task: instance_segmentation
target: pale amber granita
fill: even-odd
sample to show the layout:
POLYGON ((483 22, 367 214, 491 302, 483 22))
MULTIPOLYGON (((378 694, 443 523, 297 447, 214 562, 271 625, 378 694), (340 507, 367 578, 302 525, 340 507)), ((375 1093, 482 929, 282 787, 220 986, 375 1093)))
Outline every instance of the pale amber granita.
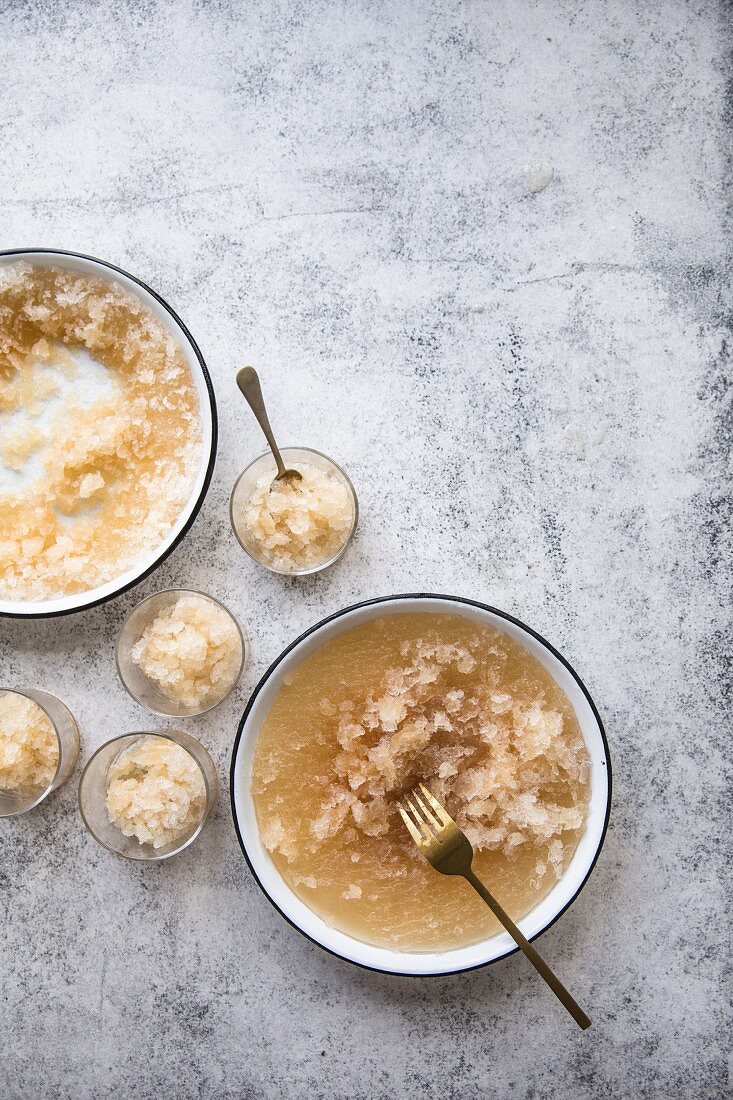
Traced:
POLYGON ((242 643, 238 629, 231 617, 223 608, 196 594, 179 597, 175 603, 159 612, 132 647, 131 659, 150 680, 156 684, 168 699, 189 709, 216 701, 229 691, 240 669, 242 657, 242 643))
POLYGON ((496 630, 452 614, 416 613, 385 616, 358 626, 323 645, 289 675, 265 718, 254 753, 252 790, 261 837, 280 873, 301 899, 333 926, 366 942, 407 951, 437 951, 468 945, 499 931, 498 923, 465 881, 441 876, 420 856, 395 808, 395 799, 420 780, 430 788, 466 832, 475 849, 474 868, 513 918, 520 919, 545 896, 566 869, 584 829, 589 795, 589 758, 572 706, 551 676, 527 650, 496 630))
POLYGON ((94 588, 120 575, 160 544, 175 523, 191 493, 201 458, 201 429, 198 397, 182 350, 173 336, 140 299, 117 283, 68 271, 18 262, 0 266, 0 572, 0 597, 10 600, 43 599, 94 588), (99 373, 91 394, 76 383, 83 361, 99 373))
POLYGON ((126 836, 136 838, 140 844, 150 843, 156 849, 167 847, 190 833, 202 818, 206 803, 206 790, 202 772, 193 756, 179 745, 164 737, 146 734, 123 750, 110 766, 107 775, 106 802, 108 818, 126 836))
POLYGON ((25 796, 35 792, 39 793, 49 786, 54 778, 58 764, 59 754, 58 740, 51 721, 43 710, 35 701, 12 691, 0 691, 0 789, 21 793, 25 796))
POLYGON ((268 566, 288 572, 317 567, 333 558, 348 540, 354 524, 354 506, 347 486, 336 474, 311 463, 303 462, 298 464, 301 480, 274 480, 276 469, 275 465, 260 476, 244 503, 236 509, 234 517, 240 536, 268 566))

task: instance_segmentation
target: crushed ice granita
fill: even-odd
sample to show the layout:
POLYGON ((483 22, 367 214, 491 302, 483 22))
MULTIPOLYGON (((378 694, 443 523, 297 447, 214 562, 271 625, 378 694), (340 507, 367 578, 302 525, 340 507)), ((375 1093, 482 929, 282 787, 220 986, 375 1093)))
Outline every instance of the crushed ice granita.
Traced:
POLYGON ((190 496, 201 457, 201 427, 197 394, 182 350, 172 335, 140 299, 115 282, 63 270, 16 262, 0 266, 0 467, 6 467, 0 490, 0 597, 8 600, 43 599, 93 588, 125 572, 166 537, 190 496), (73 384, 85 355, 105 382, 83 400, 83 386, 73 384))
POLYGON ((297 463, 302 480, 284 479, 273 481, 276 472, 275 465, 259 477, 249 495, 235 513, 234 518, 241 539, 269 566, 279 571, 294 572, 319 566, 333 559, 348 540, 354 523, 354 506, 350 489, 336 470, 328 470, 308 462, 297 463))
POLYGON ((168 699, 187 708, 197 708, 220 700, 231 688, 240 670, 242 658, 242 642, 237 626, 224 608, 201 596, 193 594, 179 597, 176 602, 158 613, 131 649, 131 657, 145 675, 156 684, 168 699))
POLYGON ((570 702, 543 666, 523 647, 497 631, 453 614, 388 615, 359 626, 324 644, 287 677, 262 726, 253 761, 252 789, 262 839, 282 875, 308 906, 338 928, 367 942, 409 951, 442 950, 470 944, 500 930, 494 917, 467 884, 437 874, 420 855, 396 812, 395 800, 418 782, 425 782, 464 830, 475 848, 474 868, 514 919, 520 919, 541 900, 563 873, 584 830, 589 793, 589 757, 570 702))
POLYGON ((109 767, 107 775, 106 802, 109 820, 126 836, 135 838, 142 844, 151 844, 154 849, 160 849, 181 840, 195 829, 204 814, 206 802, 206 789, 201 769, 189 752, 168 738, 146 734, 122 751, 109 767))
POLYGON ((59 757, 58 740, 50 719, 38 704, 25 696, 12 691, 0 692, 0 789, 31 795, 35 791, 41 792, 49 786, 55 776, 59 757))

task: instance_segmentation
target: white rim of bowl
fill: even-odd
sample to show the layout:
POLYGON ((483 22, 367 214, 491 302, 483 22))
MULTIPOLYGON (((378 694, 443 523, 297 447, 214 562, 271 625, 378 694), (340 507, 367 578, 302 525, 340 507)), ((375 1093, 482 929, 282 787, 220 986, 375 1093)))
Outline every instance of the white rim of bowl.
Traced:
MULTIPOLYGON (((390 604, 408 611, 426 610, 446 613, 451 606, 476 619, 483 619, 521 641, 544 665, 569 696, 591 757, 591 792, 589 816, 584 833, 566 871, 547 896, 518 923, 528 940, 534 940, 552 926, 575 901, 593 872, 606 836, 611 808, 612 780, 609 748, 600 715, 586 687, 569 662, 543 637, 516 617, 484 603, 463 597, 430 593, 406 593, 362 601, 329 615, 294 640, 276 659, 258 683, 242 716, 233 747, 230 774, 230 799, 236 834, 249 869, 270 903, 300 934, 331 954, 364 969, 404 976, 429 977, 465 972, 487 966, 520 950, 506 931, 463 948, 442 952, 411 953, 379 948, 330 927, 291 891, 261 844, 250 788, 251 760, 260 725, 247 727, 264 689, 280 667, 334 623, 351 620, 341 633, 357 622, 389 613, 390 604), (244 760, 243 748, 249 750, 249 760, 244 760), (591 734, 595 744, 588 743, 591 734)), ((312 646, 312 652, 325 642, 325 638, 312 646)), ((261 718, 269 711, 270 699, 261 718)))
POLYGON ((112 263, 85 254, 64 250, 37 248, 0 250, 0 264, 21 260, 37 263, 41 266, 56 266, 88 274, 97 274, 109 279, 111 272, 115 279, 142 300, 160 321, 179 338, 198 395, 202 432, 202 452, 198 473, 189 498, 169 533, 156 549, 146 554, 140 565, 132 567, 105 584, 86 591, 44 600, 15 600, 0 599, 0 618, 45 618, 71 614, 98 606, 124 593, 152 574, 179 544, 188 532, 200 510, 211 483, 217 450, 218 420, 213 384, 201 352, 182 320, 165 300, 140 279, 112 263))

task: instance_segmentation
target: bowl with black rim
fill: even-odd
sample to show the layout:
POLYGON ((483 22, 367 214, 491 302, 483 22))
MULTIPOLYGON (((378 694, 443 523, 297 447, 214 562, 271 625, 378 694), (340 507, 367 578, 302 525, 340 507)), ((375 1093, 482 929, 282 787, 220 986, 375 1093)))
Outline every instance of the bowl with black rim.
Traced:
POLYGON ((599 713, 586 687, 568 661, 537 632, 514 617, 488 605, 460 597, 418 593, 383 597, 358 603, 322 620, 294 641, 276 659, 257 685, 240 722, 232 753, 230 781, 231 806, 238 840, 253 876, 269 901, 294 928, 324 949, 346 961, 377 972, 422 976, 457 973, 488 965, 519 950, 505 931, 468 946, 437 952, 407 952, 368 944, 328 924, 296 895, 281 876, 262 841, 250 786, 256 741, 265 718, 289 673, 325 643, 364 622, 387 615, 423 612, 459 615, 481 626, 491 626, 521 645, 546 668, 572 704, 590 759, 590 797, 586 826, 565 872, 547 895, 517 924, 530 941, 545 932, 573 904, 593 870, 605 838, 611 806, 611 766, 607 741, 599 713))
POLYGON ((21 600, 0 599, 0 617, 41 618, 73 613, 99 605, 123 593, 147 577, 163 562, 189 531, 208 491, 214 468, 217 444, 217 411, 212 381, 199 348, 183 322, 167 302, 144 282, 113 264, 84 254, 55 249, 15 249, 0 252, 0 266, 23 260, 35 266, 59 268, 119 284, 140 300, 172 335, 183 352, 198 397, 202 442, 200 460, 188 499, 168 533, 158 545, 145 552, 132 567, 105 583, 91 589, 45 599, 21 600))

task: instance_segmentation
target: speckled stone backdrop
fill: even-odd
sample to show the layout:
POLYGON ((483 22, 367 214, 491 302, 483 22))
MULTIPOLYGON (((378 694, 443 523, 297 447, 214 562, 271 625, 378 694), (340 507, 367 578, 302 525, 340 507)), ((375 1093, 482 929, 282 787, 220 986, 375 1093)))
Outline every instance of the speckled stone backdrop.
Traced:
POLYGON ((0 247, 49 246, 91 252, 138 274, 172 303, 197 337, 216 383, 222 435, 213 487, 190 536, 158 572, 135 591, 99 610, 51 622, 0 622, 1 680, 58 692, 79 716, 85 757, 108 736, 150 723, 115 681, 112 641, 125 613, 140 597, 172 583, 207 588, 235 608, 253 639, 253 658, 237 695, 210 716, 188 723, 216 755, 224 787, 215 819, 195 848, 161 867, 135 868, 105 853, 84 832, 75 808, 76 779, 28 818, 0 823, 1 956, 0 1093, 6 1100, 43 1098, 446 1097, 723 1097, 730 1087, 725 757, 730 757, 729 602, 730 286, 730 115, 725 112, 731 6, 678 0, 309 2, 35 3, 0 0, 0 247), (595 1019, 590 1032, 579 1033, 525 963, 517 957, 467 977, 421 981, 376 976, 340 963, 298 937, 264 900, 242 861, 230 818, 225 776, 238 718, 257 677, 290 639, 322 616, 363 597, 421 588, 483 598, 533 624, 569 656, 599 703, 612 747, 616 786, 610 834, 594 875, 571 911, 541 939, 542 949, 595 1019), (364 519, 352 550, 328 575, 296 583, 264 574, 239 551, 227 524, 227 497, 236 474, 263 444, 232 383, 244 361, 260 366, 282 439, 312 445, 343 461, 359 489, 364 519), (526 169, 543 162, 555 170, 550 186, 534 194, 526 169))

